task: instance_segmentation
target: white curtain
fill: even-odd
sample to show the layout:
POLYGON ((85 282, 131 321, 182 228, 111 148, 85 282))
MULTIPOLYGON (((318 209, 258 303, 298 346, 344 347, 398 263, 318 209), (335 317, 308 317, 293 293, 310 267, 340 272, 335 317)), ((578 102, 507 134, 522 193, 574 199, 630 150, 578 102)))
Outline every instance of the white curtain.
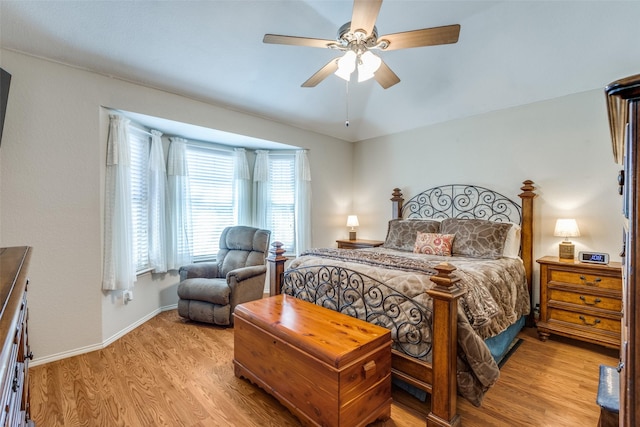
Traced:
POLYGON ((249 168, 245 148, 235 148, 234 153, 235 160, 234 171, 234 175, 235 195, 236 203, 235 207, 236 211, 236 217, 239 225, 252 225, 251 206, 250 175, 249 168))
POLYGON ((170 138, 171 143, 169 149, 167 171, 169 194, 169 225, 167 259, 167 269, 176 270, 182 266, 192 262, 191 239, 192 233, 190 208, 190 197, 188 177, 188 169, 186 155, 186 140, 182 138, 170 138))
POLYGON ((106 184, 105 195, 105 224, 103 272, 102 289, 107 290, 122 290, 131 289, 136 279, 136 269, 132 247, 131 200, 130 165, 130 156, 128 126, 130 120, 117 115, 110 115, 110 125, 107 149, 106 184))
POLYGON ((167 187, 166 169, 165 164, 161 138, 162 133, 156 130, 152 130, 151 145, 149 160, 149 203, 148 207, 149 219, 149 262, 151 267, 158 273, 167 272, 167 239, 166 232, 167 228, 166 215, 167 209, 166 205, 167 187))
POLYGON ((303 251, 310 248, 312 240, 311 229, 311 173, 307 154, 307 150, 300 150, 296 152, 295 163, 295 225, 296 231, 295 235, 296 243, 296 251, 298 256, 303 251))
POLYGON ((256 155, 253 178, 255 186, 256 193, 254 209, 254 218, 256 227, 266 229, 270 229, 268 219, 270 217, 271 206, 270 199, 269 172, 269 152, 266 150, 257 150, 256 155))

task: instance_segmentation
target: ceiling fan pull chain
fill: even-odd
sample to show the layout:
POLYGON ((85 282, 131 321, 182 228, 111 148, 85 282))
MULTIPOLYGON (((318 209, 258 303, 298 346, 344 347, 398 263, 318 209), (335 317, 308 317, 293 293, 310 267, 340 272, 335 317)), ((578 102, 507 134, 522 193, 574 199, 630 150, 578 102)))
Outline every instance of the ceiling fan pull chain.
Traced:
POLYGON ((348 127, 349 127, 349 86, 349 81, 346 81, 346 117, 345 126, 348 127))

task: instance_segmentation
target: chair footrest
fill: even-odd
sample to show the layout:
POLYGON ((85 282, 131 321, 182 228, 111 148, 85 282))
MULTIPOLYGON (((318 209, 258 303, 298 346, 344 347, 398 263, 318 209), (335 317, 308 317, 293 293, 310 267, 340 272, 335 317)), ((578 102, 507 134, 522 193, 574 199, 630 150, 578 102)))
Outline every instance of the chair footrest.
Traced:
POLYGON ((598 390, 596 402, 603 409, 612 412, 617 413, 619 412, 620 400, 619 374, 616 368, 604 365, 600 365, 599 380, 598 390))

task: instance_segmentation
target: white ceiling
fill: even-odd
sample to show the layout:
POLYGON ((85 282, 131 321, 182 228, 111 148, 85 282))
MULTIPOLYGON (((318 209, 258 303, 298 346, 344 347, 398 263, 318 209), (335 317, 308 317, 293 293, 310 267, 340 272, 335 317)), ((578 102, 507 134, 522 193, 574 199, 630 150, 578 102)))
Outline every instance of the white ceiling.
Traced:
POLYGON ((332 75, 313 89, 299 86, 338 53, 329 49, 262 44, 264 33, 333 39, 340 26, 351 19, 352 0, 312 0, 284 1, 251 0, 213 1, 0 1, 0 43, 3 48, 39 56, 184 95, 348 141, 358 141, 459 118, 599 88, 618 78, 640 73, 640 1, 454 1, 384 0, 376 24, 379 35, 457 23, 462 25, 458 44, 383 52, 379 54, 402 81, 385 91, 373 80, 349 85, 348 128, 344 124, 347 117, 346 82, 332 75))

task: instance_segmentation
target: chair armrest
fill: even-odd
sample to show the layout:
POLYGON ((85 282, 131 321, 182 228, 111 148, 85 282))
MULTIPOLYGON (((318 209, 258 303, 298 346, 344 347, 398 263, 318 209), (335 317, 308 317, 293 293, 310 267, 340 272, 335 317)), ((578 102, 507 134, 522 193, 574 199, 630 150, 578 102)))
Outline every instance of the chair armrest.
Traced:
POLYGON ((179 271, 180 275, 180 282, 189 278, 218 278, 218 264, 214 262, 207 262, 205 263, 195 263, 180 267, 179 271))
POLYGON ((240 268, 236 269, 229 272, 226 277, 227 283, 230 289, 230 300, 231 312, 233 312, 238 304, 259 299, 261 298, 265 292, 267 267, 263 265, 240 268))
POLYGON ((240 282, 247 279, 264 274, 266 274, 267 268, 265 265, 260 265, 258 266, 252 266, 239 268, 231 271, 226 275, 227 283, 231 283, 234 278, 236 282, 240 282))

